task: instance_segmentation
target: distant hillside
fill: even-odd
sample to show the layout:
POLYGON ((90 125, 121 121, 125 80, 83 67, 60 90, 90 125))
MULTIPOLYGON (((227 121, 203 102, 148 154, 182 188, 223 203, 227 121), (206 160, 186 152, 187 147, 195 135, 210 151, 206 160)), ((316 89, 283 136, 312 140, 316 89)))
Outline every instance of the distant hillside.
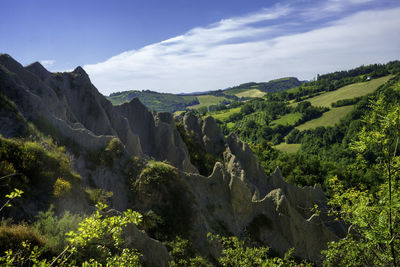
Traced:
POLYGON ((262 97, 267 93, 272 92, 277 92, 287 90, 298 86, 304 83, 293 77, 289 77, 259 83, 251 82, 232 87, 224 90, 216 90, 199 93, 185 94, 160 93, 148 90, 139 91, 135 90, 112 93, 110 96, 106 97, 113 105, 119 105, 129 101, 136 97, 150 109, 157 111, 167 111, 172 113, 183 110, 204 107, 208 107, 211 105, 217 105, 223 103, 228 103, 234 101, 243 101, 251 98, 262 97))
POLYGON ((263 82, 259 83, 253 82, 242 84, 238 86, 235 86, 224 91, 225 94, 231 94, 236 95, 236 94, 244 92, 244 91, 257 89, 263 92, 276 92, 290 89, 301 85, 303 82, 294 77, 285 77, 287 78, 283 78, 272 80, 268 82, 263 82))
POLYGON ((165 111, 173 113, 178 110, 184 110, 188 106, 199 104, 197 97, 188 95, 177 95, 169 93, 160 93, 147 90, 143 91, 128 91, 112 93, 110 96, 106 97, 113 105, 119 105, 129 101, 136 97, 138 97, 141 102, 150 109, 161 112, 161 111, 165 111))

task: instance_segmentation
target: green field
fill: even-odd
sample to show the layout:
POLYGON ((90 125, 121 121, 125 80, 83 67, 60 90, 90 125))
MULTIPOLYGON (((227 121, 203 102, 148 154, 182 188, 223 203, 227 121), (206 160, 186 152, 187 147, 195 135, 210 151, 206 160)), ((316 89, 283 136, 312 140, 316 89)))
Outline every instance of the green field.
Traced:
POLYGON ((271 122, 271 126, 278 125, 294 125, 302 116, 302 114, 298 112, 294 113, 290 113, 285 115, 278 119, 271 122))
POLYGON ((333 103, 337 101, 345 99, 349 99, 366 95, 373 92, 381 85, 389 80, 394 75, 389 75, 384 77, 378 78, 367 82, 357 83, 342 87, 337 90, 329 92, 307 99, 313 106, 319 106, 330 107, 332 102, 333 103))
POLYGON ((210 116, 214 117, 214 118, 222 121, 226 121, 229 117, 229 116, 233 114, 241 112, 240 111, 241 107, 236 107, 238 108, 233 108, 228 110, 224 110, 220 112, 214 114, 210 114, 210 116))
POLYGON ((321 126, 327 127, 328 126, 333 126, 336 124, 352 110, 354 106, 350 105, 351 106, 344 106, 336 108, 330 108, 332 109, 326 112, 319 118, 308 121, 296 127, 300 131, 304 130, 311 129, 321 126))
POLYGON ((261 91, 258 89, 251 89, 235 94, 235 95, 240 98, 241 97, 251 97, 249 98, 261 97, 265 96, 266 93, 261 91))
POLYGON ((282 143, 280 144, 275 146, 275 148, 283 152, 290 153, 296 153, 299 149, 301 145, 302 144, 292 144, 282 143))
POLYGON ((190 106, 188 106, 188 108, 193 109, 199 108, 204 106, 207 107, 211 105, 215 105, 220 104, 223 100, 227 100, 227 98, 219 96, 209 95, 200 95, 196 96, 199 101, 199 104, 190 106))

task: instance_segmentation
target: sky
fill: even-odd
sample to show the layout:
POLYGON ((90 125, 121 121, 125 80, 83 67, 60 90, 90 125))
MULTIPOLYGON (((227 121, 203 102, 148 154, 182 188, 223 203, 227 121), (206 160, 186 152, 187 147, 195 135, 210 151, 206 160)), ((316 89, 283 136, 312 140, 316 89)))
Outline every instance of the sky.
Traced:
POLYGON ((38 61, 50 71, 69 71, 81 65, 89 75, 93 83, 104 96, 116 91, 135 90, 151 90, 160 92, 183 93, 222 89, 248 82, 261 82, 283 77, 296 77, 302 80, 309 80, 320 74, 353 68, 358 66, 400 59, 400 0, 293 0, 289 1, 245 0, 78 0, 61 1, 47 0, 0 0, 2 13, 0 20, 0 53, 7 53, 24 65, 38 61))

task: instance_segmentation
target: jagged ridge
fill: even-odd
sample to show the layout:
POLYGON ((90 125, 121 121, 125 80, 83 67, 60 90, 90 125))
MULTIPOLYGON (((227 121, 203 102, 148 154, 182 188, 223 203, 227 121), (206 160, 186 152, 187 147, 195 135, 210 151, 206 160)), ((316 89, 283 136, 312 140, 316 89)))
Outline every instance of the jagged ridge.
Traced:
MULTIPOLYGON (((187 135, 207 153, 218 156, 222 162, 217 162, 210 177, 202 176, 190 161, 189 152, 176 127, 172 115, 168 113, 151 113, 136 99, 115 108, 96 89, 83 69, 79 67, 69 73, 51 73, 38 63, 24 67, 7 55, 0 55, 0 93, 15 103, 16 110, 24 117, 22 121, 39 123, 44 120, 54 127, 63 139, 67 139, 90 151, 103 151, 113 138, 117 137, 123 145, 124 152, 119 161, 112 166, 99 166, 91 168, 85 157, 77 155, 74 161, 74 168, 82 176, 84 184, 93 184, 97 187, 114 192, 113 205, 119 209, 125 209, 131 205, 143 211, 157 209, 162 198, 153 198, 171 192, 145 186, 141 188, 133 201, 128 199, 127 177, 123 175, 123 170, 129 162, 129 157, 154 158, 160 161, 165 160, 177 168, 177 177, 173 180, 184 187, 187 203, 194 210, 191 214, 189 237, 203 254, 216 256, 218 252, 217 248, 210 246, 206 238, 207 232, 228 233, 244 237, 250 228, 256 227, 256 236, 251 237, 264 244, 268 245, 281 254, 293 246, 298 256, 317 262, 321 262, 319 251, 325 247, 327 242, 345 234, 344 228, 339 223, 334 223, 324 214, 317 216, 312 214, 311 209, 315 203, 323 207, 327 201, 320 187, 297 188, 284 182, 278 168, 271 176, 267 176, 247 145, 241 142, 234 136, 224 137, 212 118, 201 119, 190 113, 186 114, 181 122, 187 135), (155 194, 139 194, 142 192, 151 192, 155 194)), ((1 134, 11 137, 21 134, 20 127, 6 131, 0 126, 1 134)), ((165 255, 158 259, 158 263, 169 259, 165 255)), ((5 118, 9 113, 0 113, 5 118)))

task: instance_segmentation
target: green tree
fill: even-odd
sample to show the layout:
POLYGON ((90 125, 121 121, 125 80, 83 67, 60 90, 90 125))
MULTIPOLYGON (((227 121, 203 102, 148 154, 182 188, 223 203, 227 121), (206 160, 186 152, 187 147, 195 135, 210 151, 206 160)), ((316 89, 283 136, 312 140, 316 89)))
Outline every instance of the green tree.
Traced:
POLYGON ((376 103, 372 103, 373 111, 370 116, 365 118, 365 125, 359 136, 360 140, 354 143, 352 148, 358 152, 362 162, 368 162, 368 157, 371 153, 375 154, 375 163, 377 168, 379 169, 386 179, 389 188, 387 189, 389 202, 388 221, 389 219, 388 225, 390 236, 389 242, 393 265, 397 266, 396 254, 394 246, 394 241, 395 235, 393 225, 393 213, 392 188, 393 178, 398 175, 400 164, 400 159, 397 155, 397 151, 400 133, 400 109, 398 105, 393 105, 389 106, 385 105, 384 97, 380 97, 376 103))
POLYGON ((357 162, 360 168, 372 168, 377 170, 385 180, 375 191, 367 191, 361 187, 346 189, 336 177, 330 180, 331 189, 334 193, 330 203, 334 206, 340 207, 340 212, 337 213, 342 219, 350 224, 349 234, 345 239, 329 244, 329 250, 325 251, 327 265, 331 266, 338 265, 362 265, 397 266, 398 262, 397 258, 399 247, 399 224, 400 202, 398 191, 398 176, 400 168, 400 157, 397 151, 400 133, 400 109, 397 103, 389 104, 383 97, 379 97, 377 101, 371 104, 372 112, 363 119, 364 125, 358 136, 358 141, 353 142, 351 148, 357 152, 357 162))

